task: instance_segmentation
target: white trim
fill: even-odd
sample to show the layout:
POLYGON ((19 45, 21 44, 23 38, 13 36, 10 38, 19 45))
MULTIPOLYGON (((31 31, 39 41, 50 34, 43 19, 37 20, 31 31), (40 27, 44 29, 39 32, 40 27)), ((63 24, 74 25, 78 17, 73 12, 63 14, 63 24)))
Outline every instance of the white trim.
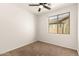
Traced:
POLYGON ((17 47, 11 49, 1 52, 0 51, 0 55, 13 50, 24 46, 27 45, 28 45, 32 43, 37 41, 35 40, 36 41, 31 41, 27 43, 17 47))
POLYGON ((78 56, 79 54, 79 50, 77 50, 78 56))

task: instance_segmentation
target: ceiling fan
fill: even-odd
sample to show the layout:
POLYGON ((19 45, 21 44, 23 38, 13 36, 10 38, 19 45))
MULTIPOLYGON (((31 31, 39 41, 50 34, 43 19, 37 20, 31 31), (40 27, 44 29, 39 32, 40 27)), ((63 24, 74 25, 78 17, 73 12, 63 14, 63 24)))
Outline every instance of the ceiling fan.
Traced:
POLYGON ((49 7, 50 3, 40 3, 36 4, 29 4, 29 6, 38 6, 39 7, 38 12, 40 12, 42 8, 42 7, 47 9, 50 10, 52 8, 49 7))

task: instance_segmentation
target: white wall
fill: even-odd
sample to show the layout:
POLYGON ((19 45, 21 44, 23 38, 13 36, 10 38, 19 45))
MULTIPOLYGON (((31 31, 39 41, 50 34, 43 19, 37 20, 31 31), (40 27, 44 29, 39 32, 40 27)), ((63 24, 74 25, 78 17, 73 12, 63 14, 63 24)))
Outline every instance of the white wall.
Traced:
POLYGON ((77 49, 77 7, 76 5, 65 7, 61 9, 55 10, 49 13, 36 16, 30 13, 24 9, 21 8, 16 5, 18 4, 0 4, 0 54, 3 53, 4 53, 13 49, 15 49, 19 47, 23 46, 32 42, 37 41, 34 39, 38 39, 37 40, 46 42, 57 45, 73 49, 77 49), (70 35, 60 34, 52 34, 48 33, 48 17, 53 15, 62 14, 60 13, 64 13, 66 12, 70 12, 71 16, 70 14, 70 35))
POLYGON ((77 49, 79 55, 79 3, 78 5, 78 51, 77 49))
POLYGON ((3 53, 8 51, 22 46, 30 43, 35 41, 35 37, 36 33, 35 32, 36 28, 35 27, 35 21, 36 23, 35 18, 35 16, 27 11, 23 9, 21 9, 21 8, 16 5, 18 4, 0 4, 0 53, 3 53))
POLYGON ((38 25, 38 31, 37 29, 38 34, 37 38, 38 40, 46 42, 57 45, 69 48, 74 49, 76 50, 77 48, 77 12, 78 14, 77 9, 77 4, 75 4, 71 6, 67 6, 65 7, 60 9, 54 10, 52 12, 44 14, 42 14, 39 16, 38 25), (63 13, 67 13, 65 12, 70 12, 70 34, 54 34, 48 33, 48 17, 51 16, 63 13))

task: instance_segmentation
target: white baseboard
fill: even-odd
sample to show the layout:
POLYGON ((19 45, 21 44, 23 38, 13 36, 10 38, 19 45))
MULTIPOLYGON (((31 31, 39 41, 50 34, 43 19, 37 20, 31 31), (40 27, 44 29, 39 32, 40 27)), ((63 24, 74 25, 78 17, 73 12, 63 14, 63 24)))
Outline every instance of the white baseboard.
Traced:
POLYGON ((39 40, 39 41, 44 42, 55 45, 59 46, 70 49, 78 51, 76 50, 78 49, 75 49, 67 47, 60 45, 52 43, 48 41, 39 40))
POLYGON ((77 50, 78 54, 79 56, 79 50, 77 50))
POLYGON ((10 49, 0 52, 0 55, 13 50, 21 47, 32 43, 37 41, 35 40, 36 41, 31 41, 29 42, 16 47, 14 47, 11 49, 10 49))

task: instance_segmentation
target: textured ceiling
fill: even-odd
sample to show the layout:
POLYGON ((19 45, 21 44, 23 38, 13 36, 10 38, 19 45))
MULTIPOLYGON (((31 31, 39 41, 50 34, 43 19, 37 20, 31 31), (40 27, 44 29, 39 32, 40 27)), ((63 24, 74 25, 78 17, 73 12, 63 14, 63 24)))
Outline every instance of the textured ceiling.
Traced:
POLYGON ((59 8, 65 7, 71 5, 73 5, 73 3, 51 3, 50 7, 51 9, 52 10, 48 10, 44 8, 42 8, 41 12, 38 12, 39 7, 35 6, 28 6, 29 3, 24 3, 20 4, 20 6, 21 7, 27 10, 32 13, 36 14, 36 15, 49 12, 55 10, 59 8))

